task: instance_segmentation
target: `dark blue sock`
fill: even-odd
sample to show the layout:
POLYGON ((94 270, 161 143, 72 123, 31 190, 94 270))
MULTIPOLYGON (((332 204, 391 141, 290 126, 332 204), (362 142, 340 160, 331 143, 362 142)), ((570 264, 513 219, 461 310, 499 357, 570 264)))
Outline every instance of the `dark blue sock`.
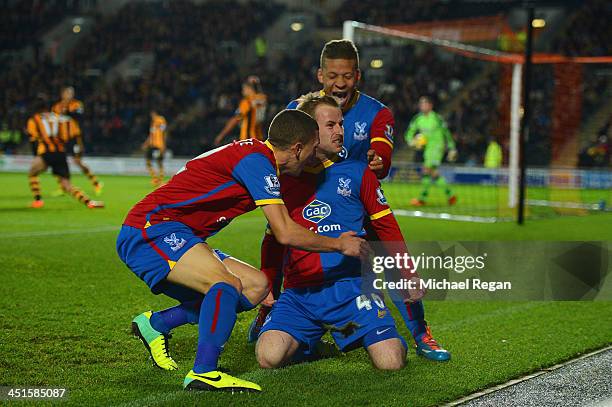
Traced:
POLYGON ((201 307, 199 321, 199 333, 198 346, 193 370, 196 373, 205 373, 211 371, 216 370, 219 356, 224 345, 230 337, 233 328, 236 321, 236 311, 239 300, 239 293, 234 287, 226 283, 221 282, 215 284, 210 288, 203 301, 201 307))
POLYGON ((188 323, 193 324, 198 323, 201 304, 202 300, 200 300, 185 302, 171 308, 153 313, 150 319, 151 326, 156 330, 162 333, 167 334, 173 329, 188 323))
POLYGON ((422 301, 418 301, 413 303, 405 303, 399 299, 393 301, 400 313, 407 327, 415 341, 418 341, 425 334, 427 325, 424 319, 424 309, 422 301))
POLYGON ((255 308, 256 305, 252 304, 248 298, 243 294, 240 294, 239 299, 239 300, 236 312, 239 313, 251 310, 251 309, 255 308))
POLYGON ((313 357, 313 353, 309 350, 307 346, 300 346, 293 355, 291 359, 291 363, 295 363, 295 364, 304 362, 309 361, 309 359, 313 357))

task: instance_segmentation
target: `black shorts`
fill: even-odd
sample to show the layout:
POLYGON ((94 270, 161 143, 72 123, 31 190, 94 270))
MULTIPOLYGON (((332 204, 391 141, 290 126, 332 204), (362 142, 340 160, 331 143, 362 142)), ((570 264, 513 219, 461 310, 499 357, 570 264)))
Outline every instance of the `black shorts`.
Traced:
POLYGON ((41 154, 41 157, 47 166, 51 168, 53 174, 61 177, 69 179, 70 175, 69 169, 67 161, 67 157, 65 152, 49 152, 41 154))
POLYGON ((162 149, 150 147, 146 149, 145 155, 146 159, 151 160, 155 159, 161 161, 164 157, 164 153, 162 149))

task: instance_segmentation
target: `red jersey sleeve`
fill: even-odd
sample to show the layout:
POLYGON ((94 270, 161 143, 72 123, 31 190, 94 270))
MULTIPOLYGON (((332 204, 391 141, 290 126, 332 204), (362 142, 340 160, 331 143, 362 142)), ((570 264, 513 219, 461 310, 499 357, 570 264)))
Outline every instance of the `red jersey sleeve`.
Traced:
MULTIPOLYGON (((369 168, 366 168, 363 177, 360 194, 361 200, 369 217, 369 221, 365 227, 369 241, 378 241, 387 256, 391 256, 409 254, 406 244, 398 223, 388 205, 380 184, 375 175, 369 168)), ((414 276, 408 268, 401 271, 401 277, 409 279, 414 276)))
POLYGON ((387 107, 383 107, 376 115, 372 123, 370 134, 370 140, 371 148, 382 158, 384 167, 383 178, 387 175, 391 166, 391 162, 394 143, 393 135, 394 131, 394 118, 392 112, 387 107))

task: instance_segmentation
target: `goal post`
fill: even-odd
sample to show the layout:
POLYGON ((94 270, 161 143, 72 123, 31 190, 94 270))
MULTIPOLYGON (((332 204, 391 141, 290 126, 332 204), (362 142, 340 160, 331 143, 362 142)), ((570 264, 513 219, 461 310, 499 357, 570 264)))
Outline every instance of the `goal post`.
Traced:
MULTIPOLYGON (((482 19, 444 22, 444 26, 458 27, 460 36, 439 28, 433 23, 383 27, 355 21, 344 21, 343 26, 343 37, 356 43, 362 55, 371 55, 370 47, 377 49, 410 47, 431 49, 435 53, 453 56, 487 65, 490 69, 481 68, 482 73, 496 71, 487 85, 494 88, 490 81, 498 81, 500 85, 496 99, 490 101, 491 126, 496 125, 503 140, 504 158, 501 168, 482 168, 482 161, 470 169, 466 163, 445 163, 439 168, 442 174, 446 173, 459 192, 457 205, 453 207, 442 203, 416 208, 409 207, 407 194, 418 192, 417 179, 421 172, 418 165, 404 154, 405 148, 400 150, 394 159, 395 177, 389 178, 385 187, 391 190, 397 214, 435 218, 485 222, 517 219, 520 178, 520 133, 523 110, 523 95, 524 57, 523 53, 495 50, 491 45, 494 33, 488 32, 479 38, 476 29, 488 30, 497 23, 501 27, 504 22, 482 19), (462 40, 461 36, 478 38, 472 44, 462 40), (500 116, 499 123, 494 123, 494 116, 500 116)), ((540 90, 536 93, 535 120, 548 121, 546 128, 538 128, 537 143, 532 138, 526 141, 527 147, 528 166, 525 177, 527 188, 525 206, 528 218, 565 214, 581 214, 610 210, 612 182, 610 167, 598 168, 581 168, 576 158, 586 139, 580 135, 586 120, 577 91, 582 91, 583 82, 581 70, 588 71, 591 76, 611 68, 612 57, 566 57, 559 55, 535 53, 532 58, 537 77, 531 83, 540 90), (561 107, 563 103, 572 103, 573 114, 564 114, 561 107), (534 144, 542 144, 541 151, 534 150, 534 144), (586 68, 591 65, 598 68, 586 68)), ((397 87, 398 84, 385 85, 381 74, 370 69, 370 61, 362 57, 362 70, 370 71, 365 73, 365 90, 393 107, 393 99, 386 100, 376 90, 397 87), (372 87, 372 78, 383 84, 372 87)), ((453 114, 461 92, 444 101, 453 114)), ((474 92, 479 91, 477 74, 461 83, 467 88, 475 82, 474 92)), ((396 129, 396 135, 401 135, 407 124, 403 122, 404 128, 396 129)), ((405 72, 406 77, 415 76, 414 70, 405 72)), ((416 113, 416 102, 412 100, 412 114, 416 113)), ((393 53, 378 51, 388 57, 393 53)))

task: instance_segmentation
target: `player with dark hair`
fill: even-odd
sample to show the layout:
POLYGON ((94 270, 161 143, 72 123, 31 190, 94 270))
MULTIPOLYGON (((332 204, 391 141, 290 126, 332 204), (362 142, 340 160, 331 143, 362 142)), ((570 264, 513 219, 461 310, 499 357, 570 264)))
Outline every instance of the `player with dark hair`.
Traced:
POLYGON ((65 151, 65 140, 69 140, 72 133, 71 126, 74 126, 74 120, 69 117, 46 111, 44 100, 39 99, 35 109, 36 113, 27 120, 27 131, 36 150, 36 155, 32 162, 29 174, 29 183, 34 199, 30 206, 34 208, 40 208, 44 207, 38 175, 51 166, 53 174, 57 176, 62 190, 70 194, 89 208, 104 208, 104 202, 91 200, 87 195, 78 188, 72 185, 70 181, 70 174, 65 151))
MULTIPOLYGON (((320 57, 320 67, 317 72, 317 77, 323 88, 320 92, 338 99, 344 118, 344 145, 340 157, 367 163, 379 179, 385 177, 390 170, 393 146, 394 118, 389 108, 375 99, 360 92, 357 88, 361 75, 359 67, 359 54, 353 42, 349 40, 334 40, 325 44, 320 57)), ((425 319, 422 301, 407 303, 393 297, 393 301, 415 341, 418 354, 432 360, 444 361, 450 359, 450 353, 441 347, 433 337, 425 319)), ((267 314, 271 309, 263 303, 249 330, 248 341, 255 341, 267 314)), ((280 286, 277 281, 271 290, 276 297, 280 291, 280 286)), ((287 108, 296 108, 298 103, 296 99, 289 104, 287 108)), ((369 227, 366 223, 369 238, 374 239, 369 227)))
POLYGON ((79 167, 84 175, 86 175, 94 187, 95 194, 101 196, 103 185, 89 167, 83 163, 83 156, 85 148, 80 127, 78 122, 84 113, 83 102, 74 98, 74 88, 70 86, 62 88, 61 95, 61 100, 52 106, 52 111, 57 114, 71 117, 73 119, 71 140, 75 141, 72 147, 73 157, 74 163, 79 167))
POLYGON ((148 172, 151 177, 152 186, 158 186, 162 184, 164 180, 164 170, 163 163, 166 147, 167 125, 166 119, 156 111, 152 110, 150 113, 151 123, 148 137, 143 144, 142 147, 145 151, 145 161, 148 172), (157 162, 158 168, 158 173, 156 173, 152 163, 153 159, 157 162))
POLYGON ((455 205, 457 198, 452 192, 445 179, 440 173, 438 169, 443 160, 445 151, 448 151, 447 157, 449 161, 455 161, 457 157, 457 152, 453 138, 445 122, 440 115, 433 110, 433 104, 431 98, 423 95, 419 100, 419 113, 413 117, 406 132, 405 137, 407 144, 418 150, 424 149, 423 156, 423 166, 422 183, 423 189, 419 197, 412 199, 411 204, 414 206, 424 206, 432 183, 444 189, 449 205, 455 205))
MULTIPOLYGON (((284 273, 285 290, 275 303, 264 324, 257 343, 256 354, 261 367, 266 368, 280 367, 292 361, 298 353, 312 353, 325 332, 329 329, 336 343, 344 351, 363 346, 367 351, 375 367, 384 370, 398 370, 404 366, 407 346, 397 331, 394 321, 379 292, 366 285, 361 276, 362 269, 361 260, 335 254, 305 252, 297 248, 287 248, 278 243, 273 232, 268 229, 262 244, 262 269, 271 281, 276 280, 279 273, 284 273)), ((343 117, 337 102, 331 97, 310 94, 300 99, 299 109, 315 117, 320 129, 320 142, 313 167, 307 167, 299 177, 281 176, 280 181, 287 208, 294 221, 324 236, 335 237, 347 230, 361 229, 367 218, 382 241, 403 242, 401 231, 386 202, 377 178, 365 163, 352 160, 343 160, 337 156, 343 149, 343 117)), ((405 291, 404 301, 418 300, 423 294, 422 290, 405 291)), ((407 278, 419 278, 413 274, 407 278)), ((404 244, 402 251, 407 252, 404 244)))
POLYGON ((234 116, 228 120, 220 133, 214 138, 214 145, 220 145, 226 136, 240 123, 240 141, 251 137, 263 141, 263 135, 262 126, 266 116, 267 102, 267 97, 263 92, 260 80, 257 76, 249 76, 242 86, 242 98, 236 111, 234 116))
POLYGON ((345 233, 336 239, 318 235, 300 226, 291 219, 282 200, 278 178, 280 174, 299 175, 305 165, 312 157, 318 144, 318 128, 316 122, 305 113, 293 110, 284 110, 275 117, 270 126, 268 139, 265 143, 254 139, 240 140, 207 152, 191 160, 167 183, 145 197, 127 215, 117 241, 117 250, 120 257, 132 271, 148 285, 154 294, 162 293, 179 301, 179 305, 159 312, 145 312, 133 319, 133 331, 143 342, 157 367, 174 371, 179 367, 168 354, 168 335, 172 329, 188 323, 199 324, 199 336, 194 367, 185 377, 183 388, 190 390, 261 391, 260 386, 219 371, 217 366, 220 354, 234 327, 237 312, 250 310, 264 298, 268 291, 267 279, 261 271, 208 246, 206 239, 218 232, 235 218, 260 206, 277 238, 282 244, 307 250, 324 252, 337 251, 350 256, 359 256, 367 250, 367 244, 353 232, 345 233))
MULTIPOLYGON (((320 66, 317 72, 317 79, 323 85, 322 93, 333 96, 338 100, 344 116, 345 135, 344 146, 341 156, 345 158, 352 159, 369 163, 370 167, 376 174, 378 178, 384 178, 389 172, 393 147, 394 118, 389 108, 377 100, 359 91, 357 86, 361 78, 361 72, 359 68, 359 56, 358 51, 353 42, 348 40, 333 40, 324 45, 320 58, 320 66)), ((297 107, 297 101, 292 101, 287 108, 293 108, 297 107)))

